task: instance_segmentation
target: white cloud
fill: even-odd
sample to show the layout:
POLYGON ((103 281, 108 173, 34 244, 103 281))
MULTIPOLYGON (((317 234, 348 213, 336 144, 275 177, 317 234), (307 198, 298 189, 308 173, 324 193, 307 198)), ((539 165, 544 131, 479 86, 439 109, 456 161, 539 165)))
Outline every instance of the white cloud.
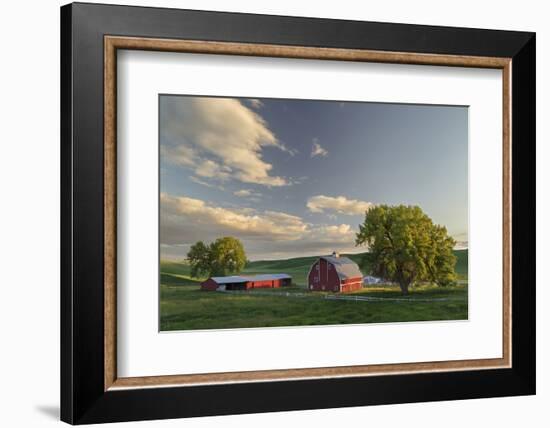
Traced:
POLYGON ((316 228, 312 231, 313 235, 321 238, 332 240, 338 242, 346 242, 355 239, 355 232, 351 228, 350 224, 339 224, 341 225, 321 226, 316 228))
POLYGON ((468 241, 456 241, 456 243, 454 247, 455 250, 459 250, 468 249, 468 241))
POLYGON ((247 100, 252 107, 256 109, 259 109, 263 107, 264 105, 264 104, 261 100, 257 99, 249 99, 247 100))
POLYGON ((161 156, 169 160, 170 162, 186 166, 193 166, 198 160, 196 152, 190 147, 183 145, 172 147, 168 147, 164 145, 161 145, 161 156))
POLYGON ((161 97, 161 135, 163 147, 161 153, 166 161, 192 168, 197 176, 221 180, 232 179, 246 183, 253 183, 268 186, 283 186, 291 184, 286 178, 272 174, 273 166, 262 158, 262 151, 268 146, 293 154, 274 135, 262 117, 236 99, 195 97, 161 97))
POLYGON ((234 195, 241 197, 246 197, 251 195, 252 191, 245 189, 244 189, 237 191, 233 192, 234 195))
POLYGON ((224 187, 220 185, 216 185, 200 179, 199 178, 194 176, 190 176, 189 179, 194 182, 198 184, 202 185, 206 187, 213 188, 218 188, 216 189, 224 190, 224 187))
POLYGON ((281 143, 281 150, 287 153, 291 156, 295 156, 295 155, 300 152, 296 149, 286 147, 285 145, 281 143))
POLYGON ((218 237, 227 234, 237 234, 243 237, 253 238, 262 237, 277 240, 292 240, 297 239, 307 230, 308 226, 300 217, 280 212, 268 211, 260 213, 242 210, 238 208, 227 208, 208 204, 202 200, 186 197, 177 197, 161 193, 161 242, 166 244, 189 243, 197 239, 204 239, 210 237, 218 237))
POLYGON ((322 147, 319 143, 319 140, 316 138, 314 138, 310 157, 311 156, 312 158, 318 156, 326 157, 328 155, 328 151, 322 147))
POLYGON ((210 242, 222 236, 234 236, 243 241, 246 251, 255 259, 262 257, 270 258, 310 254, 330 254, 333 250, 342 251, 354 250, 355 231, 348 224, 332 225, 319 224, 315 225, 306 222, 301 217, 283 212, 266 210, 262 211, 251 209, 221 207, 198 199, 183 196, 177 197, 162 193, 161 198, 160 238, 162 254, 173 256, 184 257, 190 245, 198 240, 210 242))
POLYGON ((452 237, 456 242, 455 246, 454 248, 458 250, 459 249, 468 249, 468 233, 466 232, 462 232, 464 233, 459 233, 452 235, 452 237))
POLYGON ((333 197, 321 195, 317 195, 308 199, 307 204, 308 209, 312 212, 318 213, 322 213, 326 211, 332 211, 340 214, 355 215, 362 215, 375 205, 370 202, 362 201, 353 199, 349 199, 344 196, 333 197))
POLYGON ((249 189, 242 189, 237 191, 233 192, 234 195, 239 197, 248 198, 258 198, 262 196, 262 194, 258 192, 255 192, 249 189))
POLYGON ((195 173, 201 177, 214 178, 223 181, 229 180, 230 176, 231 168, 228 167, 207 159, 202 161, 196 166, 195 173))

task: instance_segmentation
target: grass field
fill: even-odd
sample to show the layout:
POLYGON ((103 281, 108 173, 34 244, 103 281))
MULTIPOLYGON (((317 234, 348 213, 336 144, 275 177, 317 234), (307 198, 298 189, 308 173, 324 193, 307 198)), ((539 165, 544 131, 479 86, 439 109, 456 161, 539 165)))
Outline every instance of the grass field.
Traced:
MULTIPOLYGON (((331 293, 311 293, 306 290, 306 276, 316 257, 303 257, 285 260, 251 262, 242 273, 250 275, 264 273, 287 273, 293 277, 293 286, 288 288, 245 292, 233 294, 216 292, 204 292, 200 290, 201 278, 190 278, 190 267, 184 263, 161 261, 160 307, 162 331, 176 330, 288 326, 369 323, 468 319, 467 281, 462 281, 460 285, 445 288, 428 285, 413 287, 410 291, 410 295, 403 299, 397 286, 374 286, 366 287, 350 296, 368 297, 369 301, 339 300, 329 299, 331 293)), ((455 251, 457 258, 456 272, 461 280, 467 280, 468 250, 455 251)), ((358 263, 363 254, 356 254, 348 256, 358 263)))
MULTIPOLYGON (((314 256, 310 257, 304 257, 279 260, 257 261, 252 262, 243 270, 242 274, 249 275, 275 273, 286 273, 292 276, 295 285, 306 287, 306 278, 310 267, 318 257, 314 256)), ((188 264, 166 261, 161 261, 161 283, 169 285, 179 285, 181 279, 190 278, 190 268, 188 264)), ((468 250, 454 250, 457 261, 455 269, 460 279, 467 279, 468 275, 468 250)), ((345 255, 357 263, 359 263, 363 257, 364 253, 345 255)))

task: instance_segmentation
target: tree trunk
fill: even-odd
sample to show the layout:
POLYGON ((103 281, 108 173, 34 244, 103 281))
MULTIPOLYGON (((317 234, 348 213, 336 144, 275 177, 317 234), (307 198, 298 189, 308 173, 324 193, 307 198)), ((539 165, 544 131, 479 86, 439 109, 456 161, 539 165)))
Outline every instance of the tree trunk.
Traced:
POLYGON ((403 295, 408 295, 409 282, 401 282, 399 283, 402 294, 403 295))

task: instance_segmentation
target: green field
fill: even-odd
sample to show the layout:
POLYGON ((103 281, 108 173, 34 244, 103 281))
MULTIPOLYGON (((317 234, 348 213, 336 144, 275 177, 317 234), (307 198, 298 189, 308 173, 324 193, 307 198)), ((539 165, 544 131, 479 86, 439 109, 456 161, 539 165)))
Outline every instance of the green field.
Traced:
MULTIPOLYGON (((179 330, 314 325, 368 323, 467 319, 467 274, 468 250, 458 250, 456 270, 461 280, 460 285, 445 288, 428 285, 412 287, 409 296, 403 298, 397 286, 369 286, 355 293, 347 294, 345 298, 354 299, 356 295, 359 300, 334 300, 332 293, 307 292, 306 287, 306 277, 310 266, 318 257, 306 257, 284 260, 251 262, 242 273, 247 275, 273 273, 287 273, 293 277, 293 286, 281 289, 241 292, 237 294, 200 291, 202 278, 190 278, 190 267, 184 263, 161 261, 160 312, 161 331, 179 330)), ((355 254, 348 256, 358 263, 364 255, 355 254)))

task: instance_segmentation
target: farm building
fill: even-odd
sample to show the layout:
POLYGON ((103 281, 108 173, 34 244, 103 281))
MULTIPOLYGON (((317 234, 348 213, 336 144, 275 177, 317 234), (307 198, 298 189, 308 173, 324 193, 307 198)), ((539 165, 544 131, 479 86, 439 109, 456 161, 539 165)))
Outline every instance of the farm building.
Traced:
POLYGON ((347 257, 340 257, 338 253, 334 252, 331 256, 324 256, 319 258, 311 267, 308 276, 308 286, 311 291, 318 291, 349 292, 357 290, 362 288, 363 276, 357 264, 347 257))
POLYGON ((368 275, 363 278, 363 281, 366 286, 367 285, 379 284, 383 282, 384 281, 380 278, 368 275))
POLYGON ((247 290, 257 288, 277 288, 290 285, 292 280, 291 276, 284 274, 263 274, 265 275, 244 276, 211 277, 207 280, 201 283, 201 289, 204 290, 214 291, 237 290, 247 290))

